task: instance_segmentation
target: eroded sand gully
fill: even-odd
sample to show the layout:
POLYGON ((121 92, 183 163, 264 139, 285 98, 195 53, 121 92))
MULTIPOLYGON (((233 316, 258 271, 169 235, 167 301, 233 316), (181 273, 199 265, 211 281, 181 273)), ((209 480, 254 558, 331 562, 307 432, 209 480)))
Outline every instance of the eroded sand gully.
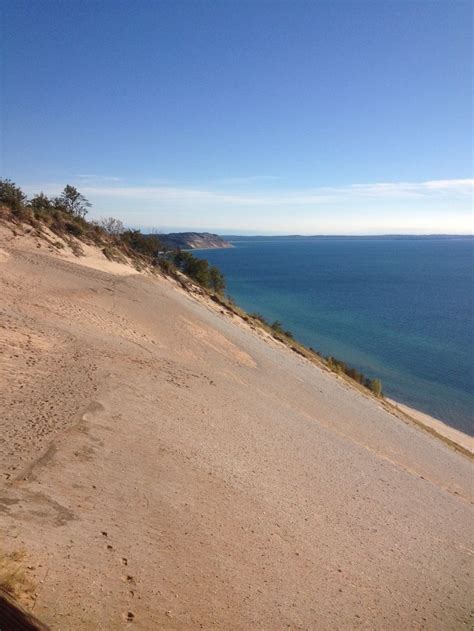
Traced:
POLYGON ((4 230, 0 244, 1 455, 0 544, 5 550, 26 549, 30 576, 35 585, 34 612, 55 629, 401 629, 469 629, 473 565, 472 467, 468 459, 426 434, 394 418, 374 400, 363 396, 286 349, 270 344, 226 315, 178 291, 170 282, 113 269, 100 270, 58 257, 31 239, 16 237, 4 230))

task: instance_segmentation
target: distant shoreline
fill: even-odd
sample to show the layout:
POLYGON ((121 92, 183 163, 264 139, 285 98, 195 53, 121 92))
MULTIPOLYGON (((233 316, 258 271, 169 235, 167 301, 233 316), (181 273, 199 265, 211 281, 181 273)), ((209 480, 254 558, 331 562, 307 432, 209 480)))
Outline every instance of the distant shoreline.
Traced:
POLYGON ((435 239, 444 240, 455 240, 474 239, 474 234, 469 234, 465 235, 459 234, 449 234, 409 235, 391 234, 369 235, 247 235, 225 234, 218 235, 225 240, 234 241, 240 240, 241 241, 262 239, 267 240, 326 240, 378 240, 382 239, 393 240, 431 240, 435 239))

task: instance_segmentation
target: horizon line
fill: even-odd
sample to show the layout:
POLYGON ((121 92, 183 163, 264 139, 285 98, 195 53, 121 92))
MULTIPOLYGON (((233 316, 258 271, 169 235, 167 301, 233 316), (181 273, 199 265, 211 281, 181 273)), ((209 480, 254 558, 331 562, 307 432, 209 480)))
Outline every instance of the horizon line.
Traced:
MULTIPOLYGON (((359 234, 321 233, 302 234, 296 233, 275 234, 261 233, 246 234, 235 232, 217 232, 210 229, 189 229, 187 230, 174 230, 157 232, 157 237, 161 234, 186 234, 188 233, 216 235, 222 237, 232 237, 255 238, 261 237, 266 238, 378 238, 382 237, 413 238, 426 238, 435 237, 458 238, 474 238, 474 233, 448 233, 444 232, 440 233, 375 233, 371 234, 363 233, 359 234)), ((145 227, 141 227, 145 231, 151 230, 157 231, 157 228, 145 227)))

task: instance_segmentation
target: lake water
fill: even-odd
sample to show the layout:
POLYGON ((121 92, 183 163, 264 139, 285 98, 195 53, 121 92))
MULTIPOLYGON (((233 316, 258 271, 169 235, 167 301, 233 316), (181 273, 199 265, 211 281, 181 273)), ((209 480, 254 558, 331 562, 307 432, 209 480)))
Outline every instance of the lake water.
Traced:
POLYGON ((242 238, 234 238, 234 249, 195 251, 196 255, 206 258, 225 274, 229 293, 246 311, 258 311, 270 321, 279 320, 302 342, 326 355, 332 355, 347 362, 368 376, 380 378, 386 395, 432 415, 469 434, 474 435, 474 370, 473 283, 474 239, 314 238, 242 238))

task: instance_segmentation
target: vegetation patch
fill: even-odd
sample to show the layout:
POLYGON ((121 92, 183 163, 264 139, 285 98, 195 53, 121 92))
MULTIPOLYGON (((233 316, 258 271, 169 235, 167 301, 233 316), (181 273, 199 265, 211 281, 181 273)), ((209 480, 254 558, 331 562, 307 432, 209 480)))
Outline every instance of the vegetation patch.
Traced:
POLYGON ((117 247, 108 245, 101 249, 103 253, 106 258, 111 261, 125 264, 128 262, 126 257, 117 247))

